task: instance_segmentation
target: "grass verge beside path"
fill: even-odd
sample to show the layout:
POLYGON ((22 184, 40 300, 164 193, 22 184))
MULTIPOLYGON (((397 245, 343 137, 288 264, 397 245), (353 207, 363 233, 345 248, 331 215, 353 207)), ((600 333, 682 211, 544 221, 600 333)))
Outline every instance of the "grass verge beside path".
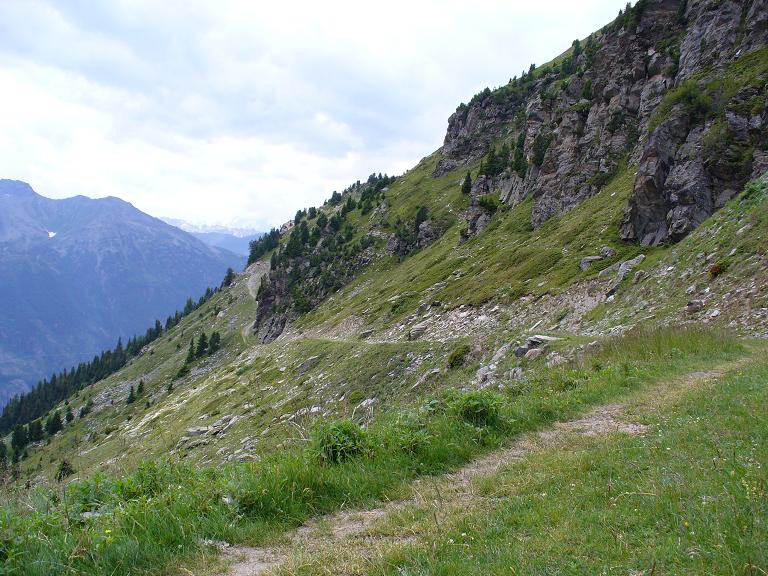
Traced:
MULTIPOLYGON (((626 409, 651 426, 644 438, 617 434, 606 436, 570 436, 557 447, 541 450, 504 471, 481 479, 476 487, 483 503, 469 512, 457 505, 439 526, 431 526, 417 544, 393 549, 365 572, 378 575, 491 575, 598 574, 615 575, 726 574, 757 576, 768 573, 768 384, 768 360, 763 359, 715 379, 701 379, 702 384, 639 394, 626 409)), ((405 521, 398 529, 414 533, 405 521)))
POLYGON ((180 562, 215 553, 204 540, 257 543, 276 538, 287 528, 301 524, 311 516, 396 496, 413 477, 442 473, 502 444, 507 438, 563 420, 642 385, 747 354, 747 347, 721 334, 691 329, 638 332, 608 343, 603 351, 588 359, 584 366, 552 368, 513 386, 504 395, 447 395, 427 401, 423 406, 383 418, 365 432, 365 442, 358 455, 338 464, 325 463, 311 450, 297 445, 253 463, 229 465, 215 469, 199 469, 179 464, 146 463, 133 474, 120 480, 101 476, 76 482, 61 490, 39 491, 11 499, 0 507, 0 575, 116 574, 175 573, 180 562), (488 413, 486 403, 495 407, 488 413))

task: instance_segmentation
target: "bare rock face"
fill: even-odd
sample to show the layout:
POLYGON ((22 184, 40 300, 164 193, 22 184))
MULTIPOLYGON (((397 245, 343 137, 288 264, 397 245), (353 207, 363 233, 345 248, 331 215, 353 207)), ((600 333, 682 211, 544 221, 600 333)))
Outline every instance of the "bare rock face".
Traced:
POLYGON ((477 177, 473 183, 470 195, 471 199, 469 208, 462 215, 467 224, 466 228, 461 231, 461 240, 462 242, 481 233, 487 227, 491 220, 493 213, 488 209, 480 204, 480 199, 484 196, 493 192, 497 187, 497 179, 482 175, 477 177))
MULTIPOLYGON (((540 69, 532 76, 494 91, 482 92, 451 115, 436 177, 479 160, 498 139, 519 144, 509 157, 520 156, 522 167, 509 167, 482 182, 486 193, 497 193, 503 203, 513 206, 533 196, 531 223, 534 227, 578 205, 598 192, 625 163, 638 165, 636 181, 620 234, 625 240, 653 244, 677 240, 686 235, 742 188, 745 181, 768 163, 765 107, 755 107, 755 87, 747 87, 734 98, 743 106, 731 105, 725 118, 716 121, 704 114, 697 116, 674 105, 660 122, 656 111, 669 91, 694 78, 699 83, 702 70, 714 77, 735 60, 766 46, 768 39, 768 2, 764 0, 688 0, 682 12, 680 0, 647 0, 633 9, 630 17, 621 18, 595 35, 573 60, 574 72, 565 78, 555 70, 540 69)), ((467 216, 469 236, 485 225, 484 215, 473 205, 467 216)))

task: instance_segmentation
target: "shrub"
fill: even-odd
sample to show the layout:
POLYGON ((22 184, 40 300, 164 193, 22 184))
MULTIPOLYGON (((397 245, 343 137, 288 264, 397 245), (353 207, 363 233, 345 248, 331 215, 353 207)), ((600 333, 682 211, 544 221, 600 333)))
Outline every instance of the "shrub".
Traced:
POLYGON ((315 456, 322 461, 334 463, 339 463, 361 455, 368 451, 369 445, 366 431, 356 423, 348 419, 345 419, 319 425, 314 431, 312 445, 315 456))
POLYGON ((470 350, 469 344, 463 344, 458 346, 449 354, 448 359, 448 367, 452 369, 460 367, 464 364, 466 357, 470 350))
POLYGON ((480 197, 478 201, 478 205, 486 210, 492 214, 496 212, 500 205, 500 201, 497 194, 487 194, 480 197))
POLYGON ((727 270, 728 266, 728 262, 725 260, 721 260, 710 266, 709 273, 712 278, 715 278, 722 274, 727 270))
POLYGON ((472 391, 461 395, 455 401, 454 407, 459 416, 466 421, 476 426, 492 426, 498 424, 500 417, 500 408, 501 400, 498 394, 486 391, 472 391))
POLYGON ((533 144, 533 163, 537 166, 541 166, 543 162, 547 150, 553 138, 551 133, 540 133, 536 137, 533 144))

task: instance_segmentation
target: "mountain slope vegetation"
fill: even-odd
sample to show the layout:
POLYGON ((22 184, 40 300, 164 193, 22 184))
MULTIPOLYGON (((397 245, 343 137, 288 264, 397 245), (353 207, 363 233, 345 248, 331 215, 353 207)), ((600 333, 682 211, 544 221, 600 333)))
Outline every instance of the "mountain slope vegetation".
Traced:
MULTIPOLYGON (((262 545, 318 514, 398 497, 421 475, 440 475, 517 437, 583 414, 596 405, 629 400, 649 386, 747 357, 756 367, 728 377, 734 389, 711 388, 712 406, 694 394, 643 416, 655 432, 640 438, 574 441, 584 456, 548 451, 543 463, 527 462, 481 489, 504 506, 447 512, 441 527, 420 526, 412 546, 388 551, 381 562, 355 568, 362 573, 476 573, 481 565, 494 574, 509 563, 544 572, 564 566, 577 545, 597 550, 617 542, 557 513, 582 498, 624 543, 615 565, 648 574, 654 564, 704 573, 720 561, 768 570, 757 546, 763 527, 744 531, 763 511, 740 493, 719 549, 700 561, 673 563, 677 548, 662 536, 672 530, 697 550, 713 550, 720 510, 693 513, 691 501, 720 482, 724 468, 709 473, 703 463, 710 453, 684 442, 685 455, 703 475, 689 493, 665 490, 653 506, 680 505, 687 517, 666 515, 654 538, 659 554, 638 540, 654 527, 650 511, 636 514, 637 523, 622 527, 602 496, 573 477, 616 478, 622 492, 653 492, 646 483, 627 481, 629 471, 648 470, 650 484, 691 477, 666 455, 655 457, 660 442, 682 442, 664 423, 692 412, 707 413, 712 423, 685 420, 685 432, 712 439, 716 424, 745 426, 725 442, 741 463, 754 459, 747 485, 761 487, 766 464, 747 440, 764 436, 765 421, 757 415, 749 424, 725 407, 763 401, 759 381, 768 327, 768 199, 765 97, 753 89, 768 80, 764 64, 768 10, 763 2, 642 1, 549 64, 531 69, 501 88, 481 92, 452 115, 443 147, 398 177, 375 174, 332 195, 323 206, 299 210, 291 223, 254 241, 247 269, 147 345, 118 372, 75 392, 25 428, 36 438, 13 452, 11 489, 20 491, 0 515, 8 573, 178 573, 178 557, 210 569, 216 541, 262 545), (573 531, 573 538, 549 547, 550 564, 518 547, 522 531, 536 543, 573 531), (38 435, 37 427, 59 413, 63 429, 38 435), (708 525, 698 537, 674 519, 708 525), (554 496, 540 503, 533 492, 518 497, 522 485, 554 496), (718 148, 716 163, 700 154, 706 144, 718 148), (555 489, 564 482, 577 484, 572 492, 555 489), (17 514, 23 505, 35 512, 27 517, 17 514), (734 106, 716 104, 724 94, 734 106)), ((574 574, 604 567, 592 556, 571 563, 574 574)), ((297 571, 321 572, 322 553, 297 571)), ((393 530, 408 531, 405 520, 393 519, 393 530)))

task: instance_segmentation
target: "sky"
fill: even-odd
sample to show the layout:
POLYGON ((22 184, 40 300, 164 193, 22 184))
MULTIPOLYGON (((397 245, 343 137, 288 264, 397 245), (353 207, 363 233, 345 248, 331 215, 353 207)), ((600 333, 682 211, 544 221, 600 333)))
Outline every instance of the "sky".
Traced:
POLYGON ((266 230, 291 218, 297 209, 320 204, 332 193, 373 172, 400 174, 441 146, 450 114, 483 88, 501 85, 533 63, 542 64, 613 19, 626 2, 611 0, 465 1, 295 2, 220 0, 0 0, 0 177, 28 181, 39 194, 57 199, 80 194, 92 197, 117 196, 154 216, 174 217, 198 224, 218 224, 266 230))

